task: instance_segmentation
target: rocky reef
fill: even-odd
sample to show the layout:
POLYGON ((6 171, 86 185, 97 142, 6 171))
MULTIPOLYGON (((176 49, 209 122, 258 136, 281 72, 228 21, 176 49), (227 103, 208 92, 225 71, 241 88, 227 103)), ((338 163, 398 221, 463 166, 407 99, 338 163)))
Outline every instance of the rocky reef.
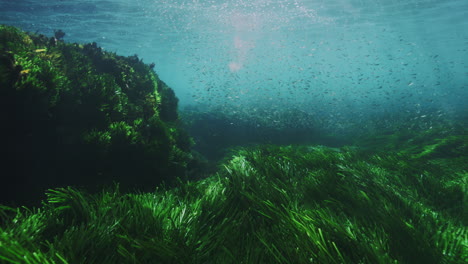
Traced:
POLYGON ((163 82, 152 69, 154 65, 146 65, 136 56, 124 57, 103 50, 95 43, 83 45, 63 42, 64 32, 56 31, 55 37, 25 33, 14 27, 0 26, 0 80, 2 128, 0 136, 7 159, 3 160, 6 182, 0 185, 1 201, 6 202, 13 200, 23 202, 34 199, 47 188, 72 185, 96 189, 114 182, 124 183, 125 188, 152 188, 163 181, 169 183, 177 177, 185 177, 194 161, 190 153, 191 139, 180 127, 177 106, 178 101, 172 89, 163 82))

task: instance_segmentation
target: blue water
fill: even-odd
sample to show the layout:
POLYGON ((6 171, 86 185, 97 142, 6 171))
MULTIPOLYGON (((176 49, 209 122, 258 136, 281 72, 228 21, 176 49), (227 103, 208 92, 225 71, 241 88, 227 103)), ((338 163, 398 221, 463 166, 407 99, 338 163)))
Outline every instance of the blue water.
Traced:
POLYGON ((17 26, 27 31, 51 35, 56 28, 66 32, 65 40, 69 42, 96 42, 106 50, 125 55, 137 54, 144 62, 157 64, 155 68, 161 79, 174 89, 182 107, 194 104, 225 111, 248 111, 252 113, 261 108, 276 109, 291 107, 315 113, 326 113, 333 117, 344 115, 362 116, 373 112, 392 111, 414 111, 417 116, 422 109, 433 108, 445 112, 462 111, 466 106, 468 91, 468 1, 464 0, 273 0, 161 0, 111 0, 107 1, 77 0, 0 0, 0 23, 17 26))

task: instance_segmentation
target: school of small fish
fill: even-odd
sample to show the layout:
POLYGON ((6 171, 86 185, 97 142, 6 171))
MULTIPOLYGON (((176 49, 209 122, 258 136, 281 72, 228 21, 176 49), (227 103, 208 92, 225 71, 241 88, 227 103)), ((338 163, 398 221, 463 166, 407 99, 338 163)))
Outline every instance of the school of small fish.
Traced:
MULTIPOLYGON (((414 113, 414 118, 426 118, 424 109, 436 109, 431 113, 438 115, 465 108, 468 88, 468 33, 467 2, 462 0, 276 0, 171 0, 99 1, 95 3, 79 0, 66 3, 51 0, 50 10, 62 12, 49 21, 44 17, 33 17, 35 27, 62 28, 73 41, 97 42, 107 50, 130 55, 136 54, 147 63, 155 62, 155 70, 166 83, 173 88, 180 99, 180 107, 194 107, 203 111, 222 111, 229 115, 253 116, 274 123, 280 113, 294 112, 317 118, 327 118, 341 121, 404 111, 414 113)), ((48 4, 39 4, 44 9, 48 4)))

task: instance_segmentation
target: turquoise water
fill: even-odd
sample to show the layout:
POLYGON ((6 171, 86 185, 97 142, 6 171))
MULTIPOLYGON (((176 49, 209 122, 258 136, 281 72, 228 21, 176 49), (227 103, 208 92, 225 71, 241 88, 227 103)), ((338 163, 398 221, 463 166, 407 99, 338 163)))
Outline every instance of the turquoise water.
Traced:
POLYGON ((467 95, 468 72, 466 63, 468 59, 468 2, 464 0, 322 0, 318 1, 302 0, 269 1, 265 0, 236 1, 170 0, 159 1, 139 0, 86 1, 82 0, 44 1, 14 1, 0 0, 0 23, 18 26, 24 30, 50 35, 58 28, 66 33, 65 40, 71 42, 96 42, 106 50, 125 55, 136 54, 146 62, 156 64, 155 70, 166 83, 174 89, 182 107, 193 105, 233 112, 244 111, 251 113, 267 108, 273 111, 290 107, 308 112, 323 113, 332 117, 398 111, 414 112, 416 116, 424 109, 437 109, 445 113, 463 111, 467 95))

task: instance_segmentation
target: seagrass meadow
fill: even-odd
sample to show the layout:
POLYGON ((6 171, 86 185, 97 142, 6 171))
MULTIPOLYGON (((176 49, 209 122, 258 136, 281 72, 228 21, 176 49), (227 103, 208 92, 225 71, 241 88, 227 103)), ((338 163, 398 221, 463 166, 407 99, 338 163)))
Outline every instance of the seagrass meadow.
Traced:
MULTIPOLYGON (((285 147, 265 146, 248 150, 240 150, 222 166, 216 174, 197 182, 181 182, 176 188, 158 188, 155 192, 121 194, 117 186, 92 195, 71 187, 50 189, 42 206, 34 209, 2 207, 2 220, 0 258, 7 263, 467 263, 466 197, 467 187, 466 159, 441 157, 447 142, 439 141, 412 154, 404 151, 381 154, 364 153, 352 148, 333 149, 319 146, 285 147)), ((448 141, 466 152, 466 145, 461 147, 463 137, 454 137, 448 141)))
MULTIPOLYGON (((395 115, 391 123, 371 128, 362 126, 341 137, 324 127, 311 130, 299 128, 302 136, 289 141, 284 136, 292 137, 298 133, 265 121, 255 135, 230 134, 224 140, 210 141, 210 135, 221 133, 233 123, 244 122, 244 128, 260 127, 249 122, 248 115, 220 125, 221 121, 201 122, 205 113, 192 112, 179 115, 175 94, 156 74, 152 68, 136 56, 126 57, 102 50, 95 44, 64 43, 61 31, 56 31, 55 37, 26 33, 14 27, 0 26, 0 81, 3 127, 0 135, 9 157, 2 161, 0 220, 0 263, 54 264, 127 263, 368 263, 448 264, 468 262, 468 140, 465 115, 456 120, 434 112, 434 120, 408 118, 407 114, 395 115), (202 155, 211 152, 214 158, 206 160, 193 149, 196 140, 202 155)), ((284 116, 288 121, 298 114, 284 116)))

